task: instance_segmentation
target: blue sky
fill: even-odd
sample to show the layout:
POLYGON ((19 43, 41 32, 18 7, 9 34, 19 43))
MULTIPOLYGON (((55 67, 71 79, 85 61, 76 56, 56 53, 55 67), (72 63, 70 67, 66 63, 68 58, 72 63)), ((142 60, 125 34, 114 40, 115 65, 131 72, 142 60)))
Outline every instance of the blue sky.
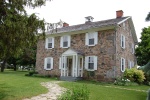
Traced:
POLYGON ((148 13, 149 11, 150 13, 150 8, 149 3, 150 5, 150 0, 52 0, 51 2, 47 2, 46 5, 39 8, 33 9, 31 10, 27 9, 28 13, 29 14, 33 13, 37 13, 37 17, 38 16, 42 19, 44 18, 46 22, 53 23, 57 22, 61 19, 62 21, 66 22, 70 25, 72 25, 81 24, 85 22, 85 18, 83 17, 90 16, 94 17, 94 21, 98 21, 103 20, 114 18, 116 17, 116 11, 119 10, 123 10, 124 12, 124 16, 132 16, 133 21, 137 35, 139 41, 140 41, 139 39, 141 35, 139 34, 142 32, 142 28, 150 26, 150 22, 145 22, 145 18, 148 13))

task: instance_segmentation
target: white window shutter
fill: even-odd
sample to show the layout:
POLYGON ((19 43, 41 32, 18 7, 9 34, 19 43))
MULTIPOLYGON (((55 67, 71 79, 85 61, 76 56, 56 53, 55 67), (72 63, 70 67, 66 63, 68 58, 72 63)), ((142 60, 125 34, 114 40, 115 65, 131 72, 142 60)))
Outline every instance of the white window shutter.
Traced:
POLYGON ((68 47, 70 47, 71 41, 71 36, 68 36, 68 47))
POLYGON ((94 44, 96 45, 98 42, 98 32, 95 32, 94 35, 94 44))
POLYGON ((54 48, 54 36, 52 39, 52 48, 54 48))
POLYGON ((51 69, 53 69, 53 58, 51 56, 50 60, 51 58, 51 69))
POLYGON ((62 61, 60 56, 59 61, 59 69, 61 69, 62 65, 62 61))
POLYGON ((85 62, 84 66, 85 64, 85 69, 88 69, 88 63, 89 59, 88 61, 89 57, 87 57, 89 56, 85 57, 85 62))
POLYGON ((126 67, 125 59, 124 60, 124 72, 126 67))
POLYGON ((60 37, 60 47, 63 47, 63 37, 60 37))
POLYGON ((45 58, 44 61, 44 69, 48 68, 47 67, 47 58, 45 58))
POLYGON ((94 70, 97 70, 97 56, 94 56, 94 70))
POLYGON ((88 33, 86 33, 85 36, 85 45, 88 45, 89 44, 88 33))
POLYGON ((45 47, 47 50, 48 46, 48 38, 46 38, 45 41, 45 47))

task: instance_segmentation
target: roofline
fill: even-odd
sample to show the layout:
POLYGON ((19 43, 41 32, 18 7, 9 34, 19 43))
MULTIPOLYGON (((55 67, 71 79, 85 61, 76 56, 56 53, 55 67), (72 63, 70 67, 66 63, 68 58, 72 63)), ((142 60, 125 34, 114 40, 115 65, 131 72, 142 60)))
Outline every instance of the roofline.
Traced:
POLYGON ((117 23, 119 26, 121 24, 130 18, 132 17, 128 16, 127 18, 117 23))

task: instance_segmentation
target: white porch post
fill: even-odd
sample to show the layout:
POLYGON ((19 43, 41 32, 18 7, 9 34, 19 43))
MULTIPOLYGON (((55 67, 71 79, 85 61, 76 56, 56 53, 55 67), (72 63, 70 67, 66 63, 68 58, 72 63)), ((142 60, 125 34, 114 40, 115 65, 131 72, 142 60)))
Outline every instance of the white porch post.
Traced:
POLYGON ((64 76, 66 76, 66 56, 64 56, 64 76))
POLYGON ((82 58, 82 64, 81 73, 81 77, 83 77, 83 56, 82 58))
POLYGON ((73 55, 73 77, 75 77, 75 55, 73 55))
POLYGON ((76 70, 75 75, 77 78, 78 74, 78 55, 76 55, 76 70))
POLYGON ((61 56, 61 76, 63 76, 63 56, 61 56))

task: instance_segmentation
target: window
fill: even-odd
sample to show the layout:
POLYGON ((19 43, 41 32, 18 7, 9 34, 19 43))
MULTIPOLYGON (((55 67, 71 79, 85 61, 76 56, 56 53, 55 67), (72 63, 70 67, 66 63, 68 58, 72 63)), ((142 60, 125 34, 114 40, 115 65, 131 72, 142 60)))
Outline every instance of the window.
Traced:
POLYGON ((124 48, 125 48, 125 36, 123 35, 121 35, 121 47, 124 48))
POLYGON ((131 46, 132 54, 134 54, 134 44, 132 42, 132 48, 131 46))
POLYGON ((121 58, 121 71, 124 72, 125 70, 125 59, 123 58, 121 58))
POLYGON ((45 70, 49 70, 53 69, 53 58, 51 57, 47 57, 46 59, 45 57, 44 64, 44 68, 45 70))
POLYGON ((92 32, 90 33, 86 33, 85 38, 85 44, 89 46, 95 46, 97 44, 98 38, 98 33, 96 32, 92 32))
POLYGON ((89 56, 85 57, 85 69, 89 70, 87 71, 92 71, 97 70, 97 56, 89 56))
POLYGON ((62 36, 60 42, 60 47, 66 48, 70 47, 70 36, 66 35, 64 36, 62 36))
POLYGON ((46 49, 50 49, 54 48, 54 38, 52 37, 48 37, 50 38, 46 38, 45 47, 46 49))

